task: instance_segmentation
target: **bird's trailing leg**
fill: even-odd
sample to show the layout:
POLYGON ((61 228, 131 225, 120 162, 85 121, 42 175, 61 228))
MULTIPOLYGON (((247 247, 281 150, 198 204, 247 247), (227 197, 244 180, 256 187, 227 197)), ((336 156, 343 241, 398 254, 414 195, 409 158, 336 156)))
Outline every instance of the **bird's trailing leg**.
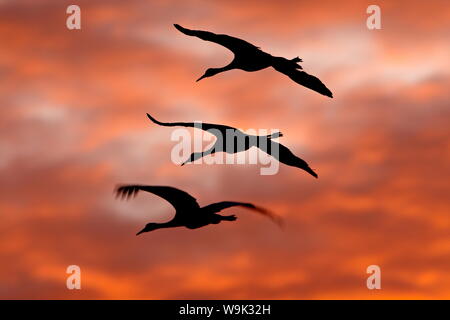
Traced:
POLYGON ((301 58, 297 57, 290 60, 291 61, 295 63, 295 68, 298 69, 304 69, 297 63, 302 62, 304 61, 301 58))
POLYGON ((231 215, 227 216, 220 215, 222 219, 222 220, 227 221, 233 221, 237 220, 237 217, 235 215, 231 215))
POLYGON ((284 135, 280 132, 276 132, 274 133, 273 133, 269 135, 265 136, 269 139, 275 139, 283 136, 284 135))

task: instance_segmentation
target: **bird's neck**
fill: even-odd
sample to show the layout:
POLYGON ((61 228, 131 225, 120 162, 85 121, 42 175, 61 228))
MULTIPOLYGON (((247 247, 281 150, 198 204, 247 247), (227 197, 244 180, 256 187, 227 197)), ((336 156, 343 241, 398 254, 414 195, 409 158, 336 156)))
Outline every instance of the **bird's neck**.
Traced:
POLYGON ((211 68, 216 74, 230 70, 235 69, 235 66, 234 68, 233 63, 230 63, 230 64, 223 67, 215 68, 211 68))
POLYGON ((158 223, 157 226, 158 229, 166 228, 170 228, 177 227, 180 225, 178 224, 172 220, 164 223, 158 223))

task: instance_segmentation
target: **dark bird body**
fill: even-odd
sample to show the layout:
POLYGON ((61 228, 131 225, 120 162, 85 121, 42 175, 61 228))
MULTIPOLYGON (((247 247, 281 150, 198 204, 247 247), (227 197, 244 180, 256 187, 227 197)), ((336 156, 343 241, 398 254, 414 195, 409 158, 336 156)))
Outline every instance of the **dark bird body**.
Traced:
POLYGON ((213 154, 217 152, 224 152, 232 154, 248 150, 252 147, 256 147, 278 160, 278 161, 287 165, 299 168, 307 172, 317 178, 318 176, 309 166, 306 161, 294 155, 288 148, 272 139, 284 136, 279 132, 269 135, 263 136, 249 135, 236 128, 229 126, 216 124, 202 123, 188 122, 176 122, 170 123, 160 122, 147 113, 148 118, 155 123, 162 126, 180 126, 198 128, 214 135, 217 139, 215 144, 207 150, 199 152, 194 152, 182 165, 199 159, 207 155, 213 154))
POLYGON ((234 221, 237 219, 235 215, 224 216, 217 213, 223 210, 232 207, 239 206, 248 208, 271 218, 277 223, 281 223, 281 219, 266 210, 249 203, 226 201, 215 203, 202 207, 201 208, 196 199, 187 193, 179 189, 167 186, 124 185, 116 189, 117 196, 128 199, 133 196, 136 196, 139 191, 145 191, 156 195, 168 201, 175 209, 176 213, 173 219, 165 223, 148 223, 137 235, 145 232, 149 232, 158 229, 164 228, 185 227, 189 229, 197 229, 212 224, 217 224, 223 221, 234 221))
POLYGON ((204 78, 213 76, 219 73, 234 69, 240 69, 249 72, 261 70, 270 67, 272 67, 279 72, 284 74, 297 83, 321 94, 333 98, 332 93, 319 79, 301 70, 302 68, 298 63, 303 61, 299 58, 287 59, 283 57, 277 57, 263 51, 259 48, 248 42, 241 39, 222 34, 217 34, 207 31, 193 30, 187 29, 177 24, 173 25, 181 32, 187 35, 197 37, 203 40, 213 42, 223 46, 230 50, 234 53, 234 58, 229 65, 219 68, 211 68, 207 69, 204 75, 197 80, 198 81, 204 78))

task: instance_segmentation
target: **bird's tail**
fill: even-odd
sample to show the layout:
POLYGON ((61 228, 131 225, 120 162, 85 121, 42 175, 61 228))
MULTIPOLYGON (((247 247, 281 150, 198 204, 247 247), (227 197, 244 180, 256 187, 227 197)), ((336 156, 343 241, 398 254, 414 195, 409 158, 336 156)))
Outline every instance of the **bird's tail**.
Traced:
POLYGON ((297 63, 302 62, 304 61, 301 58, 297 57, 294 58, 290 60, 290 61, 294 63, 295 64, 295 68, 298 69, 304 69, 297 63))
POLYGON ((278 71, 284 73, 289 71, 290 70, 303 69, 298 63, 303 61, 298 57, 296 57, 292 59, 287 59, 283 57, 274 57, 272 66, 278 71))

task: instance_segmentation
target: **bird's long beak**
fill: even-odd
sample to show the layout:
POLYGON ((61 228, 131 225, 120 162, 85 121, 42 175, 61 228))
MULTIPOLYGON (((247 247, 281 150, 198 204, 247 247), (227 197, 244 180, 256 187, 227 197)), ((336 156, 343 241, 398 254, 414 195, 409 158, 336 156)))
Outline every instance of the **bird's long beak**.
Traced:
POLYGON ((201 77, 196 80, 196 82, 200 81, 201 80, 207 76, 203 75, 201 77))
POLYGON ((143 229, 136 234, 136 236, 140 234, 145 232, 145 228, 143 229))

